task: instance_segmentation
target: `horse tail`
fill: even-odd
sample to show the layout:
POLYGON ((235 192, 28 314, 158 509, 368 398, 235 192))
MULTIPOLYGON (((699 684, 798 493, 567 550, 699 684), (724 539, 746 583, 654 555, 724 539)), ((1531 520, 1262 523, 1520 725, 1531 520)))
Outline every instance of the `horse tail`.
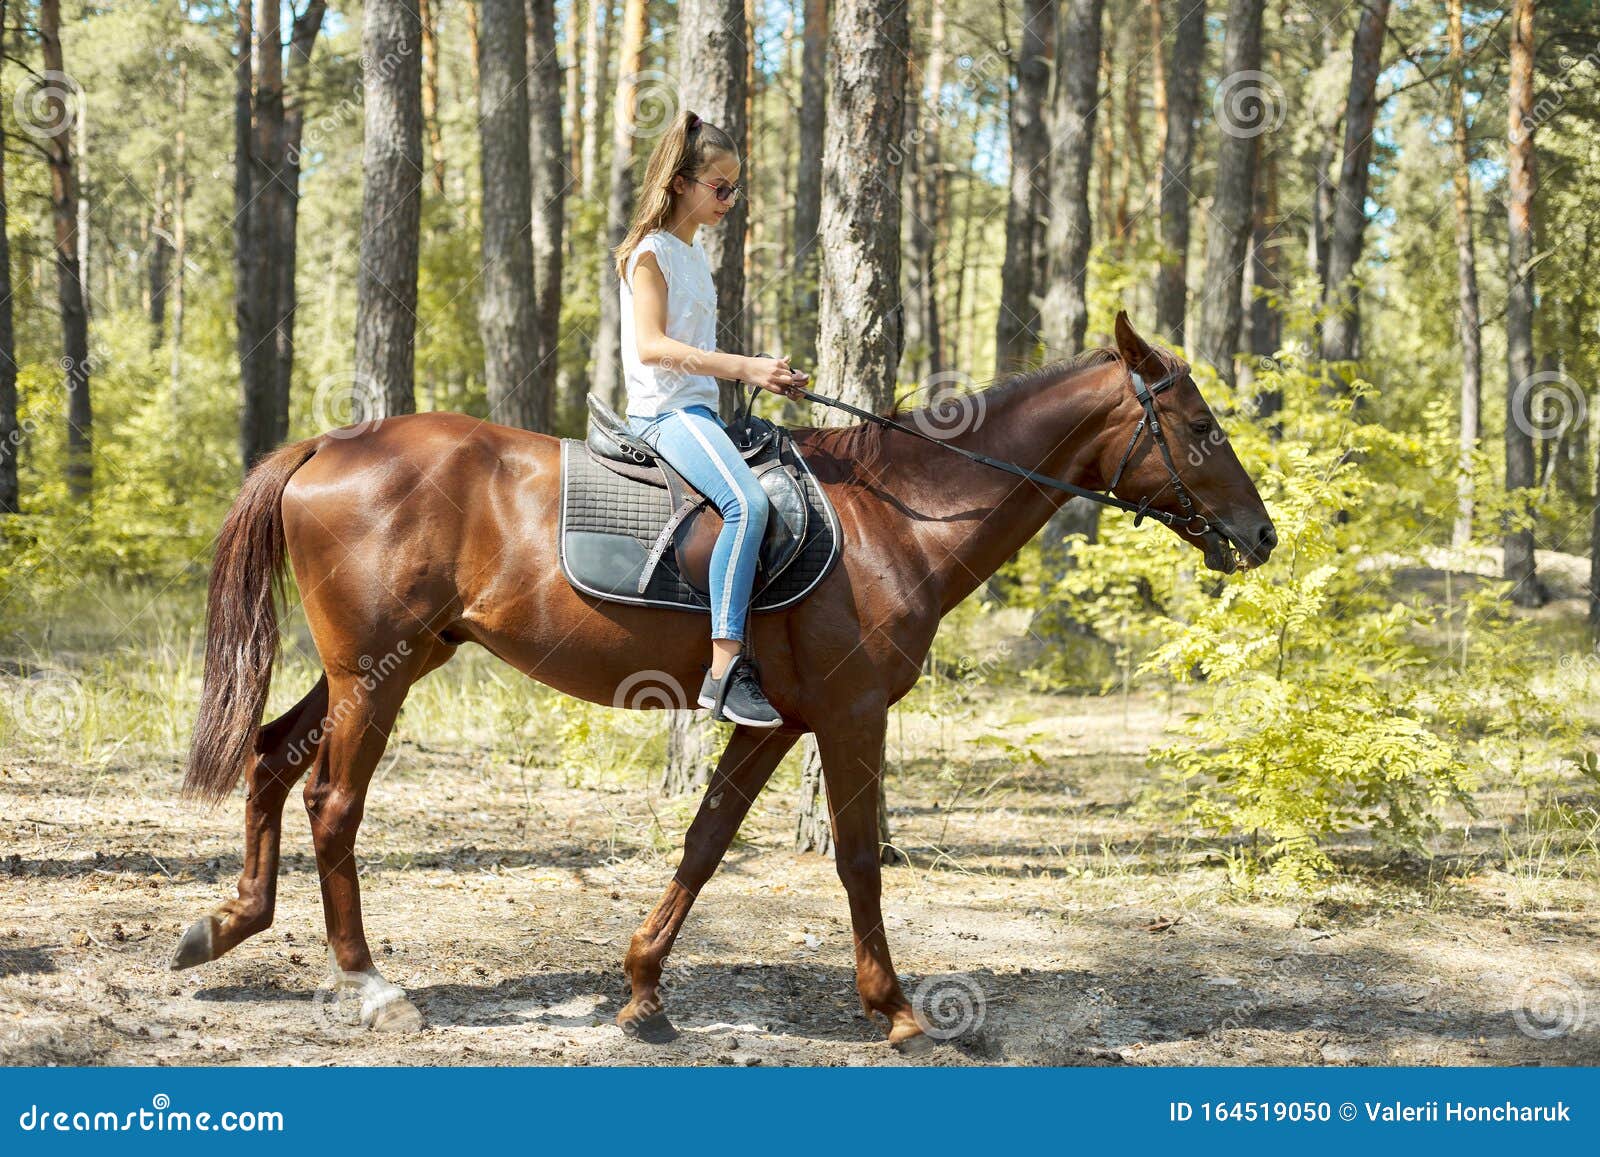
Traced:
POLYGON ((215 803, 232 791, 252 759, 280 640, 274 587, 281 597, 285 545, 281 500, 290 478, 316 453, 323 439, 317 437, 282 447, 259 461, 251 470, 220 531, 208 589, 206 647, 200 709, 190 748, 182 794, 215 803))

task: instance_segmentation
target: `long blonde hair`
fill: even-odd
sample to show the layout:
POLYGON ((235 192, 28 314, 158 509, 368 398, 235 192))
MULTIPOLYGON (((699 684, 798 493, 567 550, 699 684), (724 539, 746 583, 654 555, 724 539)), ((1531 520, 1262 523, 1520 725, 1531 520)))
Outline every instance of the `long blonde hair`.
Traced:
POLYGON ((730 135, 719 127, 703 120, 691 111, 684 108, 658 140, 648 160, 642 187, 630 227, 624 239, 613 251, 618 279, 623 279, 628 260, 644 236, 664 227, 671 214, 675 194, 671 187, 673 176, 680 175, 694 179, 713 158, 722 155, 738 156, 738 150, 730 135))

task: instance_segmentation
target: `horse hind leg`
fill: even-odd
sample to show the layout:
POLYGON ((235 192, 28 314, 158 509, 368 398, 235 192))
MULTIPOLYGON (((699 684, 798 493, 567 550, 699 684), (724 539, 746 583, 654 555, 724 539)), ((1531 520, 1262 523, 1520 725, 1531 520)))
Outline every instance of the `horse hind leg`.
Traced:
POLYGON ((279 718, 261 728, 257 739, 259 755, 246 774, 245 842, 237 895, 191 925, 183 934, 170 959, 170 968, 175 972, 217 959, 247 938, 270 927, 274 918, 283 808, 290 789, 312 764, 322 737, 322 726, 329 699, 326 675, 297 704, 279 718))
POLYGON ((304 791, 318 865, 326 927, 333 970, 331 981, 342 1005, 346 998, 360 1010, 347 1018, 342 1011, 335 1015, 347 1027, 353 1022, 375 1030, 413 1030, 422 1027, 422 1016, 401 988, 384 979, 373 963, 364 930, 355 846, 368 788, 411 684, 453 654, 454 647, 441 647, 419 653, 415 659, 379 677, 369 673, 336 677, 331 685, 327 733, 304 791))

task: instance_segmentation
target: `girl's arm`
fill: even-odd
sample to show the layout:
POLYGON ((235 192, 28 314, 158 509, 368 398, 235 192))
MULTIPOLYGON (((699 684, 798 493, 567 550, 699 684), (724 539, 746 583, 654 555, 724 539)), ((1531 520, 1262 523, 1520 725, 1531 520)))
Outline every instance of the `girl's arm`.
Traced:
POLYGON ((705 351, 668 337, 666 333, 668 286, 653 252, 647 250, 639 255, 631 282, 635 315, 634 333, 639 359, 643 364, 664 366, 690 373, 749 383, 778 394, 785 394, 798 381, 786 358, 754 358, 715 350, 705 351))

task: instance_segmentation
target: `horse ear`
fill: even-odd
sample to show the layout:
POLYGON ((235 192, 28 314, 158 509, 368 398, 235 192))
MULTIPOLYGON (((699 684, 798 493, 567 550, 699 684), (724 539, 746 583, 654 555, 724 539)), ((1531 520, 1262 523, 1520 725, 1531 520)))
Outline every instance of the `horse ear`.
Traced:
POLYGON ((1155 360, 1155 356, 1151 348, 1132 326, 1125 311, 1119 310, 1115 320, 1114 331, 1118 350, 1126 365, 1136 371, 1141 371, 1151 362, 1155 360))

